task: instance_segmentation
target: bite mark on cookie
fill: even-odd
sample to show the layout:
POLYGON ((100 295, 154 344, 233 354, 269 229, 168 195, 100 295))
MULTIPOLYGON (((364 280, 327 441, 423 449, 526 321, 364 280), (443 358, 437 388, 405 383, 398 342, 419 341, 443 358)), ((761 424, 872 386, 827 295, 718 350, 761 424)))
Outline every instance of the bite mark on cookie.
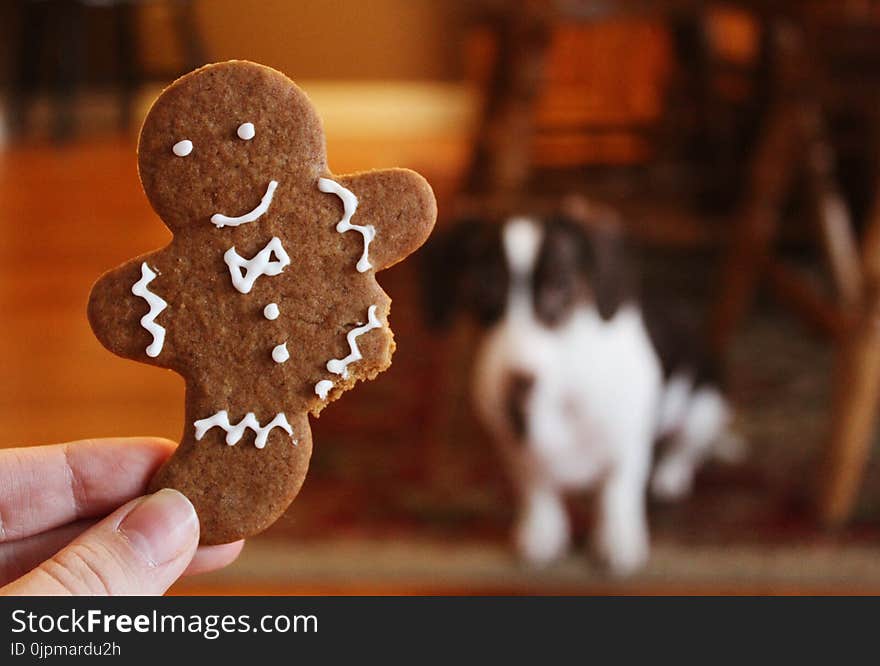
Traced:
POLYGON ((368 323, 352 329, 347 335, 347 339, 350 349, 349 355, 342 359, 333 359, 328 362, 326 367, 329 372, 340 375, 345 379, 349 377, 348 365, 362 359, 363 357, 357 344, 357 338, 369 331, 374 329, 381 328, 381 323, 376 317, 376 305, 371 305, 368 310, 368 323))
POLYGON ((326 400, 330 390, 333 388, 333 382, 329 380, 320 380, 315 386, 315 392, 321 400, 326 400))
MULTIPOLYGON (((332 359, 326 363, 327 370, 334 374, 341 375, 343 379, 349 379, 348 365, 362 359, 363 357, 357 343, 357 338, 371 330, 377 329, 383 326, 376 316, 377 305, 371 305, 368 310, 368 323, 357 327, 349 331, 346 337, 351 352, 343 359, 332 359)), ((320 380, 315 387, 315 392, 321 399, 325 399, 333 386, 333 382, 329 380, 320 380)))

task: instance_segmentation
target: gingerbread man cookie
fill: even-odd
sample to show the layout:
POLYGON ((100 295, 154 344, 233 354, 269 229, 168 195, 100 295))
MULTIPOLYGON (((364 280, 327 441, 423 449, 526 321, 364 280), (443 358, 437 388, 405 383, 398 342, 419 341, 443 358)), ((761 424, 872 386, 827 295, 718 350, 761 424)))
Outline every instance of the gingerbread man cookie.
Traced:
POLYGON ((143 124, 138 147, 139 178, 154 209, 175 236, 168 246, 130 261, 102 276, 92 289, 87 313, 96 336, 109 350, 121 356, 175 370, 186 382, 185 422, 180 447, 153 479, 152 490, 172 486, 190 497, 200 517, 203 544, 222 544, 257 533, 272 523, 293 500, 305 477, 312 447, 308 418, 361 379, 370 379, 389 366, 395 343, 388 322, 390 299, 375 281, 375 273, 403 259, 426 241, 437 215, 431 186, 417 173, 399 168, 336 177, 328 171, 322 125, 307 97, 290 79, 273 69, 249 62, 233 61, 206 66, 177 80, 158 97, 143 124))

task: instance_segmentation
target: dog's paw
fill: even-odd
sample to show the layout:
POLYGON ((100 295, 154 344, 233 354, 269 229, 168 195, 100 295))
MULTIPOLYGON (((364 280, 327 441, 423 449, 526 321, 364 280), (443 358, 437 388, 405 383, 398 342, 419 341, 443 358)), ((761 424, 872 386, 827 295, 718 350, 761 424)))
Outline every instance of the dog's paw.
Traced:
POLYGON ((597 535, 594 546, 597 554, 601 561, 608 569, 612 575, 622 577, 629 576, 645 566, 649 556, 649 539, 646 531, 640 527, 617 525, 601 529, 597 535))
POLYGON ((520 527, 514 536, 518 555, 530 565, 537 567, 546 566, 561 558, 567 552, 569 545, 568 538, 559 533, 553 533, 549 530, 527 527, 520 527))
POLYGON ((690 494, 693 484, 694 471, 692 466, 681 461, 665 459, 660 462, 654 472, 651 483, 651 492, 653 497, 661 501, 675 501, 683 499, 690 494))
POLYGON ((516 548, 521 558, 532 566, 545 566, 562 557, 568 550, 570 543, 570 532, 567 517, 562 509, 548 506, 544 506, 533 510, 517 525, 513 535, 516 548))

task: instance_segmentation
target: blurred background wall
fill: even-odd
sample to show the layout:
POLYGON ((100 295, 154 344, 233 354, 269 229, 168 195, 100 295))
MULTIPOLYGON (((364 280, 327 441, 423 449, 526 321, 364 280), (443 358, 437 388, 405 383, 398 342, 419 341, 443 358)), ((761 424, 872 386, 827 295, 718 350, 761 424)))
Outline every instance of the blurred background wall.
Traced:
MULTIPOLYGON (((296 79, 328 79, 450 80, 460 77, 463 68, 461 52, 449 45, 459 43, 468 4, 438 0, 375 0, 353 3, 342 0, 262 0, 256 3, 247 3, 236 0, 196 0, 193 5, 206 52, 215 60, 246 57, 286 72, 296 79), (333 38, 328 40, 328 28, 332 29, 333 38)), ((143 68, 157 78, 164 78, 177 67, 182 55, 180 45, 169 28, 170 3, 146 2, 137 7, 139 50, 143 68)), ((111 17, 96 15, 91 22, 90 57, 93 64, 89 74, 98 79, 107 79, 112 76, 114 66, 111 33, 111 17)), ((13 2, 0 3, 0 54, 3 79, 9 78, 8 63, 19 25, 13 2)))

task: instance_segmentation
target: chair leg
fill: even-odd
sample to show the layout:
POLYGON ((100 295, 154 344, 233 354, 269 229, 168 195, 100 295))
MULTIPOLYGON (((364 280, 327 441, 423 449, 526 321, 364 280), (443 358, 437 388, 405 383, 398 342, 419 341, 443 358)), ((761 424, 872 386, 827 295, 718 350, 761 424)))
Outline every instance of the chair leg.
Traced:
POLYGON ((822 474, 819 512, 821 520, 828 526, 838 526, 846 522, 851 515, 869 452, 880 395, 880 276, 880 200, 877 201, 871 223, 866 232, 863 244, 864 295, 858 320, 840 350, 837 369, 830 434, 822 474))
POLYGON ((807 189, 818 218, 820 235, 826 262, 830 270, 839 300, 845 309, 857 307, 863 294, 861 258, 848 207, 835 181, 834 172, 834 151, 826 132, 820 108, 814 104, 805 109, 804 118, 806 153, 805 165, 807 189))
POLYGON ((46 31, 48 20, 48 10, 40 4, 21 0, 18 4, 20 9, 21 23, 18 43, 15 50, 16 54, 10 97, 10 127, 13 135, 20 135, 26 133, 29 107, 38 82, 41 47, 46 41, 46 31))
POLYGON ((710 342, 717 355, 723 356, 733 332, 750 307, 777 231, 779 212, 795 171, 797 128, 795 120, 796 109, 784 102, 771 109, 753 164, 749 195, 731 241, 731 246, 722 272, 720 295, 710 321, 710 342))
POLYGON ((804 128, 802 108, 804 75, 808 71, 802 34, 787 21, 773 21, 765 25, 765 43, 762 48, 773 84, 773 96, 769 102, 752 162, 745 207, 722 274, 721 294, 710 320, 710 344, 719 358, 723 356, 733 331, 750 306, 757 288, 761 271, 769 260, 771 247, 777 231, 780 213, 803 154, 804 128))
POLYGON ((55 142, 63 142, 71 138, 75 130, 75 105, 77 93, 81 84, 86 64, 86 44, 84 8, 78 3, 58 3, 52 6, 55 35, 59 45, 56 59, 53 95, 55 105, 52 135, 55 142))
POLYGON ((880 392, 880 329, 877 324, 880 314, 880 295, 874 295, 872 303, 865 308, 860 321, 840 350, 838 362, 830 435, 825 465, 821 468, 824 477, 819 510, 821 520, 828 526, 839 526, 848 520, 852 512, 868 455, 880 392))
POLYGON ((137 59, 137 31, 135 9, 133 5, 126 3, 116 6, 113 10, 114 14, 118 73, 119 77, 119 126, 122 131, 128 130, 131 124, 134 99, 140 78, 137 59))
POLYGON ((497 47, 496 60, 471 161, 465 181, 465 189, 468 195, 511 195, 521 191, 529 175, 530 169, 534 106, 544 74, 545 58, 550 36, 550 18, 544 3, 534 0, 518 0, 509 15, 497 20, 501 23, 496 26, 497 47))
POLYGON ((176 0, 174 7, 174 16, 175 30, 185 59, 183 71, 190 71, 205 64, 206 60, 204 45, 198 25, 195 9, 191 0, 176 0))

